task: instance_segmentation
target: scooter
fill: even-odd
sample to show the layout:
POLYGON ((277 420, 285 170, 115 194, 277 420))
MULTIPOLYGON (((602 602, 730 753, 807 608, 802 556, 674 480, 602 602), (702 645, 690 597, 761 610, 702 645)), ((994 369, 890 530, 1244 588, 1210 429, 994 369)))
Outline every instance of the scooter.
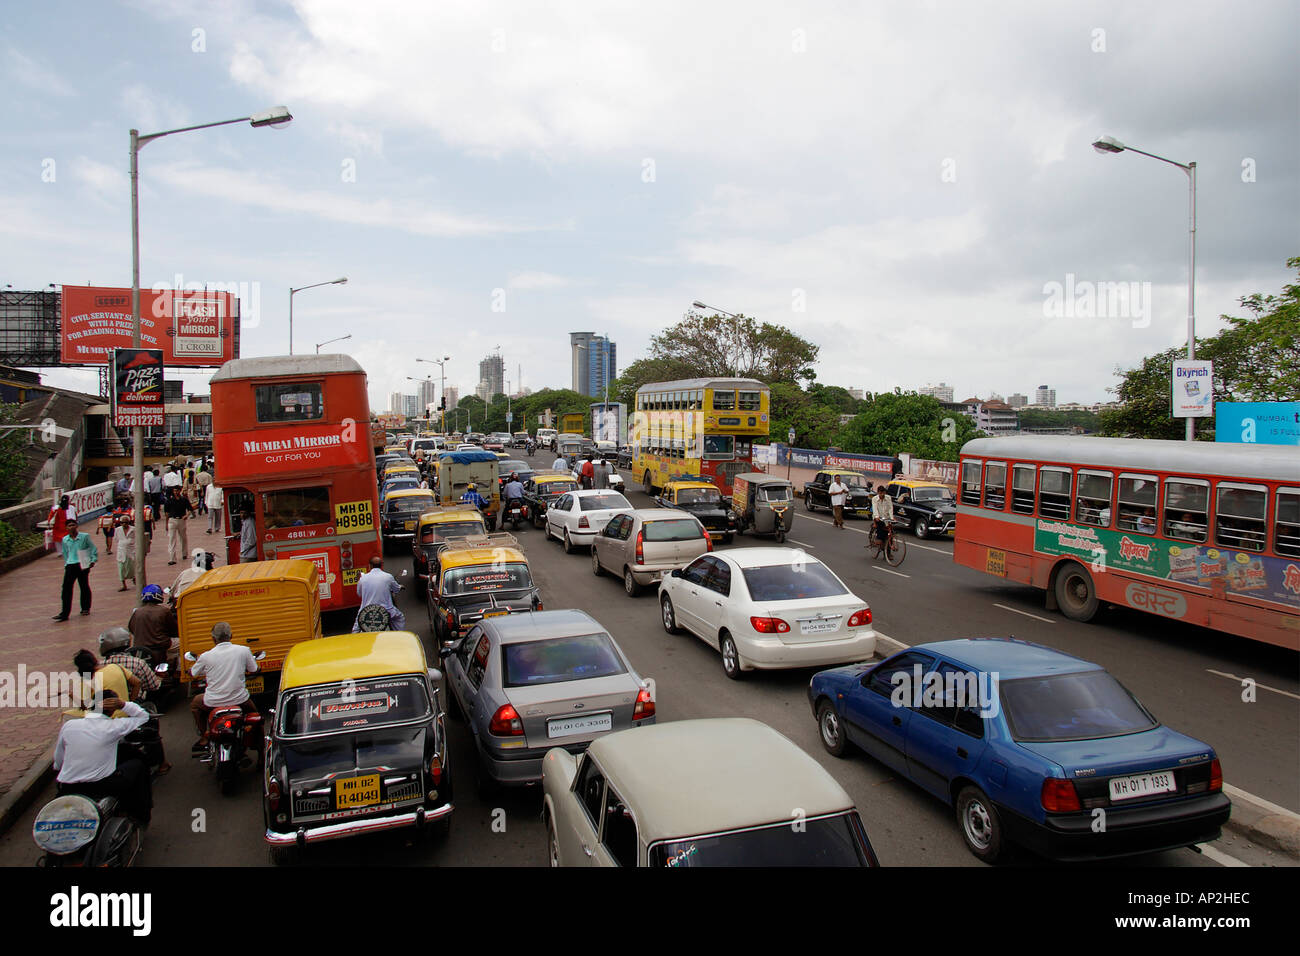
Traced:
POLYGON ((140 826, 124 812, 120 802, 116 797, 108 796, 95 800, 79 794, 65 794, 52 799, 39 812, 33 825, 33 840, 44 853, 37 861, 38 866, 55 868, 72 867, 124 867, 132 865, 141 849, 142 837, 140 826))
MULTIPOLYGON (((192 755, 214 772, 222 794, 227 796, 233 794, 237 786, 240 771, 258 766, 262 758, 263 740, 262 715, 258 713, 246 713, 239 704, 218 706, 209 714, 207 730, 208 740, 207 750, 192 755)), ((198 660, 191 652, 186 652, 185 659, 192 663, 198 660)), ((253 656, 259 661, 265 658, 266 652, 262 651, 253 656)))
POLYGON ((502 526, 506 521, 510 522, 512 530, 518 530, 519 525, 524 519, 523 502, 519 499, 513 498, 508 500, 505 511, 502 517, 502 526))
POLYGON ((153 704, 159 712, 164 711, 180 690, 180 678, 179 657, 177 653, 169 651, 166 661, 156 665, 152 664, 153 658, 151 652, 145 647, 129 647, 126 652, 150 664, 160 681, 160 687, 146 694, 145 700, 153 704))

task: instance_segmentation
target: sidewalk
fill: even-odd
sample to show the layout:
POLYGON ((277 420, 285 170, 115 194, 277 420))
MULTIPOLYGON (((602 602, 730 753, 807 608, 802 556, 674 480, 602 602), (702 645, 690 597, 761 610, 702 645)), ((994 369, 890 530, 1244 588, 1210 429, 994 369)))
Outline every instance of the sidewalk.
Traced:
MULTIPOLYGON (((0 700, 0 800, 51 751, 60 727, 60 708, 15 706, 24 702, 26 688, 18 683, 21 667, 28 675, 72 672, 72 657, 83 647, 98 653, 98 634, 115 625, 125 625, 138 599, 139 587, 118 591, 116 556, 105 553, 103 534, 96 532, 93 538, 101 556, 90 576, 92 607, 89 616, 80 616, 79 592, 74 588, 70 620, 60 623, 50 619, 59 612, 63 569, 60 556, 53 552, 0 578, 0 679, 10 686, 0 685, 0 693, 20 698, 0 700)), ((155 528, 152 550, 146 559, 148 581, 168 588, 190 562, 188 555, 174 566, 168 566, 166 534, 155 528)), ((207 516, 196 516, 189 521, 188 540, 190 550, 201 547, 216 554, 214 567, 224 565, 224 537, 219 533, 206 534, 207 516)))

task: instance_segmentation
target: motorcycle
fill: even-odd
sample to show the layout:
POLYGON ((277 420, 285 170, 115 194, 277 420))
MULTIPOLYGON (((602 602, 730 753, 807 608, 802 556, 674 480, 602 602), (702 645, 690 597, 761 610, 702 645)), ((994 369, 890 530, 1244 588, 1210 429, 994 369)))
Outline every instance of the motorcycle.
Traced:
POLYGON ((141 849, 142 837, 140 825, 125 814, 120 802, 116 797, 108 796, 95 800, 79 794, 63 794, 48 802, 37 815, 33 827, 33 840, 44 853, 36 863, 43 867, 124 867, 132 865, 141 849))
POLYGON ((607 483, 609 489, 617 491, 621 493, 625 493, 626 487, 622 476, 615 472, 608 476, 607 483))
POLYGON ((144 661, 151 666, 160 681, 160 687, 156 690, 147 692, 145 700, 153 705, 160 712, 166 709, 175 696, 180 693, 180 679, 179 656, 175 649, 169 651, 165 662, 153 666, 153 654, 145 647, 131 647, 126 649, 128 653, 144 661))
MULTIPOLYGON (((207 728, 208 739, 207 750, 191 754, 215 773, 222 795, 231 795, 236 788, 240 771, 255 767, 260 763, 263 747, 262 715, 258 713, 246 713, 239 704, 217 706, 209 714, 207 728)), ((198 660, 192 652, 186 652, 185 659, 192 663, 198 660)), ((266 652, 262 651, 253 656, 259 661, 265 658, 266 652)))
POLYGON ((525 445, 526 455, 530 457, 536 453, 537 447, 536 443, 530 439, 525 445))
POLYGON ((502 518, 502 526, 506 521, 510 522, 512 530, 518 530, 519 525, 524 519, 523 502, 519 499, 513 498, 508 500, 502 518))

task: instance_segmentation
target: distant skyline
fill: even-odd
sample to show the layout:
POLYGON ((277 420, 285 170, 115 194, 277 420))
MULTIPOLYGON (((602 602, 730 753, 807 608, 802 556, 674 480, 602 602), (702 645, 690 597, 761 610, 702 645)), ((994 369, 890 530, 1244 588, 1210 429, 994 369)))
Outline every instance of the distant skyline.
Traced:
MULTIPOLYGON (((243 355, 286 353, 290 287, 347 280, 294 296, 294 350, 306 355, 328 339, 366 368, 375 409, 446 354, 446 383, 473 395, 480 360, 499 346, 511 389, 561 387, 572 378, 571 330, 592 329, 617 343, 620 369, 646 356, 652 336, 679 321, 696 300, 789 328, 820 347, 817 381, 876 392, 919 389, 941 375, 959 397, 1054 387, 1060 402, 1109 400, 1116 370, 1186 341, 1189 179, 1178 169, 1132 152, 1100 155, 1090 145, 1102 134, 1197 168, 1196 331, 1209 337, 1250 293, 1275 294, 1293 278, 1284 262, 1299 253, 1300 156, 1300 4, 1257 0, 1244 7, 1199 0, 1054 5, 1014 1, 795 5, 768 0, 629 5, 439 2, 328 2, 145 0, 97 3, 51 0, 6 8, 0 200, 0 283, 31 290, 57 283, 129 286, 131 257, 128 131, 154 132, 238 117, 284 103, 295 118, 285 129, 232 125, 157 139, 140 152, 141 284, 243 283, 243 355)), ((57 370, 46 381, 94 392, 95 371, 57 370)), ((187 373, 184 391, 205 394, 210 373, 187 373)))

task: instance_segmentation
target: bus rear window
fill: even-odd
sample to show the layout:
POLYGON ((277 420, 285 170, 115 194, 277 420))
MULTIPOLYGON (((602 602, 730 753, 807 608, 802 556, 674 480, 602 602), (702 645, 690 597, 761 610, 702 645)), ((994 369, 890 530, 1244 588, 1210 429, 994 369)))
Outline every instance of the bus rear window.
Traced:
POLYGON ((257 386, 256 391, 256 414, 258 423, 275 423, 319 420, 324 417, 323 402, 323 386, 319 383, 295 383, 257 386))
POLYGON ((270 492, 262 494, 265 530, 271 530, 291 527, 330 524, 331 518, 329 487, 313 487, 270 492))
POLYGON ((712 394, 714 410, 734 411, 736 408, 736 395, 735 391, 714 390, 712 394))
POLYGON ((756 391, 739 391, 738 409, 746 411, 756 411, 760 410, 761 404, 761 393, 756 391))

